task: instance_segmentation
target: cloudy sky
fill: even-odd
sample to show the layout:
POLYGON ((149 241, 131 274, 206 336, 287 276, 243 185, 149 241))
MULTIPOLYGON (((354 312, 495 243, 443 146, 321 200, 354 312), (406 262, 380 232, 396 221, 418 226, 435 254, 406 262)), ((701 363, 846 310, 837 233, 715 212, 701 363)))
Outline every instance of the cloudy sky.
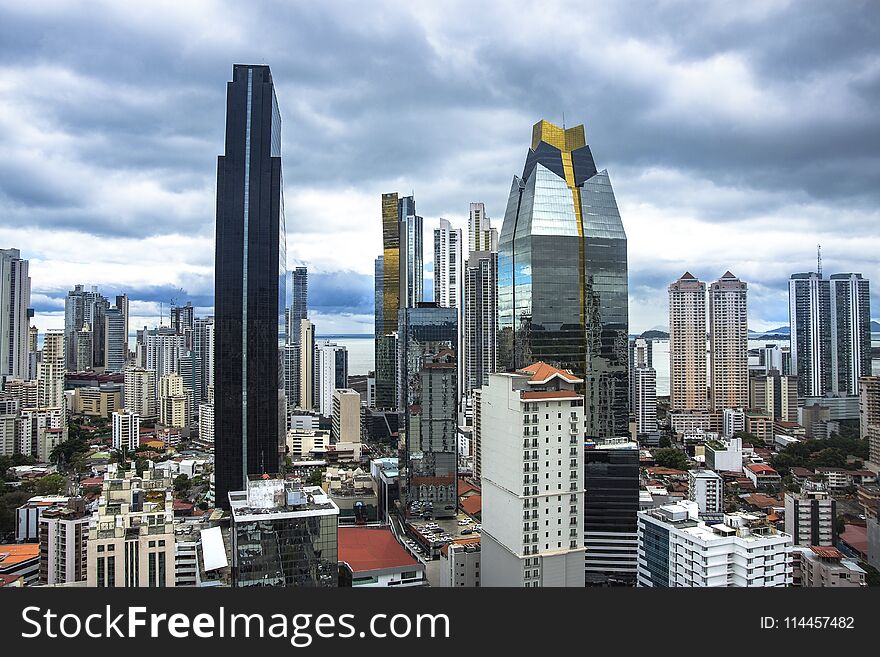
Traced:
POLYGON ((441 216, 464 228, 470 201, 483 201, 499 228, 512 176, 521 172, 534 121, 583 123, 598 166, 609 170, 629 239, 631 331, 667 324, 665 286, 686 270, 707 281, 731 270, 750 284, 750 327, 761 330, 787 324, 787 275, 815 268, 816 245, 821 242, 825 272, 857 271, 873 280, 873 317, 880 317, 880 10, 875 2, 792 2, 769 0, 708 3, 565 2, 225 2, 218 0, 126 3, 0 0, 0 248, 18 247, 29 260, 39 329, 63 326, 64 293, 76 283, 97 284, 107 296, 124 291, 131 296, 135 327, 159 322, 160 304, 190 300, 206 315, 212 307, 216 158, 223 150, 225 87, 234 63, 271 64, 283 115, 284 169, 289 264, 310 267, 310 303, 319 333, 372 333, 372 260, 381 251, 380 193, 413 191, 426 228, 426 260, 432 256, 430 232, 441 216))

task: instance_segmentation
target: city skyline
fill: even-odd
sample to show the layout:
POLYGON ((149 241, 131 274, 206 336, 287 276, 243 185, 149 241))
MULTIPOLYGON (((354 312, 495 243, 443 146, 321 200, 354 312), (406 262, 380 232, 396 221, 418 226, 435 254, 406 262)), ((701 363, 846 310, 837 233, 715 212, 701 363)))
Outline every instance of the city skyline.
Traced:
MULTIPOLYGON (((250 20, 265 18, 266 7, 244 22, 230 6, 210 3, 199 7, 168 7, 172 25, 185 25, 191 11, 214 18, 195 38, 184 28, 162 29, 145 14, 124 15, 110 7, 70 9, 38 6, 0 9, 0 36, 6 64, 0 71, 0 84, 10 101, 0 118, 0 144, 10 156, 0 167, 0 246, 20 249, 30 268, 38 329, 62 328, 65 292, 78 283, 97 286, 108 299, 125 292, 131 299, 131 330, 156 323, 160 303, 193 301, 198 315, 210 314, 213 285, 214 158, 222 144, 222 85, 232 64, 243 60, 270 63, 278 81, 286 132, 286 211, 292 246, 287 266, 308 265, 313 318, 319 333, 371 333, 374 256, 380 252, 380 194, 393 188, 418 197, 427 243, 441 216, 465 230, 470 202, 485 202, 487 215, 499 221, 528 128, 540 118, 583 124, 612 178, 629 237, 631 334, 664 324, 664 309, 648 303, 684 270, 711 281, 729 268, 750 284, 750 328, 765 329, 787 324, 787 278, 793 272, 814 270, 816 243, 822 243, 825 270, 861 272, 868 280, 878 280, 877 187, 868 144, 880 129, 873 107, 877 58, 869 22, 843 9, 809 21, 785 4, 748 3, 736 8, 687 10, 694 32, 675 32, 677 7, 638 12, 634 6, 597 10, 591 21, 561 26, 525 10, 512 17, 499 6, 480 7, 466 27, 431 9, 402 6, 381 20, 347 9, 277 8, 260 44, 244 43, 250 20), (545 48, 550 31, 564 30, 565 41, 592 43, 560 68, 557 47, 545 48), (93 54, 124 42, 133 55, 95 69, 93 54), (516 53, 504 41, 527 25, 535 38, 516 53), (775 20, 793 28, 784 36, 770 28, 775 20), (380 95, 369 84, 373 78, 386 80, 380 95), (79 103, 84 94, 101 102, 79 103), (325 46, 342 40, 351 48, 325 46)), ((429 248, 424 297, 432 298, 429 248)))

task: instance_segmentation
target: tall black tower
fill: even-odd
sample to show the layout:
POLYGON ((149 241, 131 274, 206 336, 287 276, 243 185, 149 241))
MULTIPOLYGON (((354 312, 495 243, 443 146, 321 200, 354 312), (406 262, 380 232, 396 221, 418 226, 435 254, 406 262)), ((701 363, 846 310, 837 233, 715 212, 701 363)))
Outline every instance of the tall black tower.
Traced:
POLYGON ((281 154, 281 120, 269 66, 234 65, 232 81, 227 84, 225 155, 218 156, 215 269, 215 483, 217 507, 229 508, 228 491, 244 489, 247 475, 278 472, 284 436, 285 408, 279 368, 279 340, 284 331, 286 244, 282 189, 281 154))

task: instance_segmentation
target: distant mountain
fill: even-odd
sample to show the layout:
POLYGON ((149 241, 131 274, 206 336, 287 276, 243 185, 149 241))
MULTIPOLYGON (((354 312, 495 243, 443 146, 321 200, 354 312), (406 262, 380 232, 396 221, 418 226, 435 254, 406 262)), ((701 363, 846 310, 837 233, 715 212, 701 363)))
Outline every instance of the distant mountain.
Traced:
POLYGON ((790 335, 790 327, 786 326, 782 326, 777 328, 763 331, 755 331, 750 329, 748 332, 751 337, 757 337, 775 335, 783 335, 787 336, 790 335))
POLYGON ((670 337, 668 332, 655 329, 651 329, 643 332, 639 337, 650 339, 667 339, 670 337))

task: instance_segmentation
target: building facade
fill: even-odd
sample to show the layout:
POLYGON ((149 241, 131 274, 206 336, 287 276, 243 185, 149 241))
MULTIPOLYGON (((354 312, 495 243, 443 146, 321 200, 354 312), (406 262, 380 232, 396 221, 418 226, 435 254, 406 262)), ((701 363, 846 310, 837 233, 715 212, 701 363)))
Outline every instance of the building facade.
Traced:
POLYGON ((710 390, 711 410, 719 412, 726 408, 745 408, 749 401, 747 284, 728 271, 721 278, 708 286, 710 378, 710 390))
POLYGON ((670 404, 672 410, 706 411, 708 408, 706 362, 706 285, 686 271, 680 279, 669 285, 669 318, 670 404))

